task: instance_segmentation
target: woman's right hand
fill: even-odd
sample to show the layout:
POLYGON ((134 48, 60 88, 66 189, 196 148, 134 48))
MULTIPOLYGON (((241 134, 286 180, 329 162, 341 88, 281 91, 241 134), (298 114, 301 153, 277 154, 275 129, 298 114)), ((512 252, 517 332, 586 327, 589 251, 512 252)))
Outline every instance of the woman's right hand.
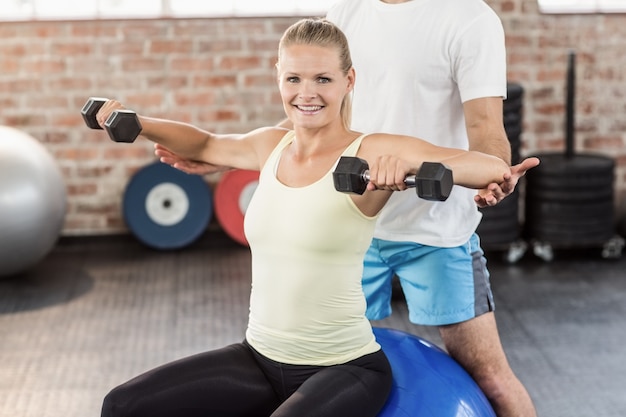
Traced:
POLYGON ((104 129, 104 125, 106 121, 111 114, 112 113, 117 110, 122 110, 126 109, 121 103, 115 100, 107 100, 104 105, 103 104, 96 115, 96 119, 99 125, 104 129))

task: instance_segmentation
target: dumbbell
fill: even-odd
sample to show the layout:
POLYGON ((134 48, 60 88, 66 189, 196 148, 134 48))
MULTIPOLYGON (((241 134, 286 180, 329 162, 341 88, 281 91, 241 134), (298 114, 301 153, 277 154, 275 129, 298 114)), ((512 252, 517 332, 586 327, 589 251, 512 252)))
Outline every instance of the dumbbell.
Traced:
MULTIPOLYGON (((452 171, 442 163, 424 162, 421 167, 417 175, 408 175, 404 181, 407 186, 411 188, 415 187, 418 197, 426 200, 437 201, 445 201, 450 195, 453 185, 453 178, 452 171)), ((340 159, 333 173, 333 179, 336 191, 359 194, 363 194, 366 188, 370 178, 369 173, 369 166, 366 160, 356 157, 349 157, 343 156, 340 159)))
MULTIPOLYGON (((135 111, 122 109, 113 111, 104 123, 104 127, 111 139, 116 142, 133 143, 143 129, 135 111)), ((97 97, 90 97, 81 110, 81 114, 87 126, 93 129, 103 129, 98 123, 96 117, 99 110, 105 103, 109 99, 97 97)))

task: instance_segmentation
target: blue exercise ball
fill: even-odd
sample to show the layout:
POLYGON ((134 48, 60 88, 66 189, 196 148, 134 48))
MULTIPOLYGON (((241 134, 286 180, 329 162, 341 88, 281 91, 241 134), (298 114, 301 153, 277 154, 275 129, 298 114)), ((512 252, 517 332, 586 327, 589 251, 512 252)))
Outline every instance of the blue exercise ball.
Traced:
POLYGON ((10 127, 0 126, 0 277, 6 277, 22 272, 36 264, 45 257, 54 246, 61 232, 65 219, 67 195, 61 172, 52 156, 41 143, 24 132, 10 127))
POLYGON ((377 417, 496 417, 495 413, 485 395, 468 373, 448 354, 433 344, 417 336, 393 329, 373 328, 377 340, 390 361, 393 372, 393 385, 391 393, 384 407, 377 417))

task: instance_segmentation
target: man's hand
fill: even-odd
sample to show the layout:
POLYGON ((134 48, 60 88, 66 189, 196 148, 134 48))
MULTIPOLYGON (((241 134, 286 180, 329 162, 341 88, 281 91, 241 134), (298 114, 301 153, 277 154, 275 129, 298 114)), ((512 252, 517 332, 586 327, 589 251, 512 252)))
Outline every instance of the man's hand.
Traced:
POLYGON ((511 167, 510 173, 506 174, 503 179, 503 182, 490 184, 487 188, 480 190, 474 198, 475 201, 478 207, 482 208, 496 205, 515 190, 520 178, 524 176, 528 170, 532 169, 540 163, 539 159, 535 157, 531 157, 523 160, 521 163, 511 167))
POLYGON ((226 171, 230 169, 229 167, 218 166, 209 164, 205 162, 190 160, 182 158, 168 149, 159 144, 155 144, 154 148, 155 155, 159 157, 160 161, 184 172, 190 174, 199 175, 203 175, 226 171))

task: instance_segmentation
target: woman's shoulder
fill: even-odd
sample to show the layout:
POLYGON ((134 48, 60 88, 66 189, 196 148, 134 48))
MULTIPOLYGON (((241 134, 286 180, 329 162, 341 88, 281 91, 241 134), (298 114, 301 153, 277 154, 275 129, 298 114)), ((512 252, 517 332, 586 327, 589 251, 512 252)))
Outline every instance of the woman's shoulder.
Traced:
POLYGON ((358 154, 367 159, 367 157, 374 157, 382 155, 396 155, 400 158, 407 149, 418 150, 432 146, 422 139, 410 136, 378 132, 374 133, 364 134, 358 154))
POLYGON ((253 130, 247 133, 244 137, 251 137, 264 139, 268 139, 268 140, 277 138, 280 140, 288 134, 293 131, 282 127, 276 126, 268 126, 266 127, 261 127, 253 130))
POLYGON ((380 149, 381 147, 390 146, 388 145, 401 136, 399 135, 384 133, 377 132, 373 133, 365 133, 361 134, 361 146, 366 149, 372 148, 373 149, 380 149))
POLYGON ((287 142, 293 139, 293 131, 281 127, 271 126, 256 129, 244 135, 243 139, 247 141, 255 150, 260 159, 260 166, 263 166, 268 156, 282 143, 287 142))
POLYGON ((293 134, 293 131, 281 127, 271 126, 269 127, 263 127, 255 129, 242 136, 242 139, 246 140, 252 143, 254 147, 274 147, 283 140, 293 134))

